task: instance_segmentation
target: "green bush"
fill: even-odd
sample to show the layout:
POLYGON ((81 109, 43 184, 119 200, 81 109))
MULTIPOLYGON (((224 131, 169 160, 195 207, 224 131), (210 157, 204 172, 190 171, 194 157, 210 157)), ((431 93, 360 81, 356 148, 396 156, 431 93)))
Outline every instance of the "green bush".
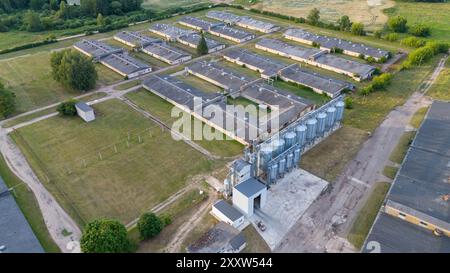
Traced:
POLYGON ((431 33, 430 28, 420 23, 417 23, 410 27, 409 28, 409 33, 412 35, 419 37, 426 37, 430 35, 431 33))
POLYGON ((58 107, 57 106, 57 110, 61 115, 66 116, 74 116, 77 114, 75 106, 77 102, 76 100, 71 100, 64 102, 60 103, 58 107))
POLYGON ((351 30, 350 30, 352 34, 360 36, 364 36, 366 33, 364 29, 364 25, 361 23, 353 23, 351 27, 351 30))
POLYGON ((392 17, 388 19, 387 25, 390 30, 399 33, 403 33, 407 31, 407 19, 401 16, 395 16, 397 17, 392 17))
POLYGON ((16 104, 16 97, 14 93, 5 88, 3 84, 0 81, 0 117, 6 118, 12 114, 15 110, 16 104))
POLYGON ((353 103, 354 105, 353 98, 351 97, 345 97, 344 101, 346 109, 352 109, 354 108, 353 103))
POLYGON ((164 223, 158 216, 153 213, 144 213, 140 218, 137 224, 137 228, 138 228, 140 234, 140 238, 143 240, 147 239, 152 238, 157 235, 161 232, 164 226, 164 223))
POLYGON ((385 38, 387 41, 391 41, 392 42, 397 41, 399 37, 397 33, 390 33, 386 35, 385 38))
POLYGON ((410 36, 412 37, 409 37, 402 39, 400 43, 403 45, 411 47, 418 48, 424 46, 426 43, 426 41, 422 39, 416 37, 410 36))

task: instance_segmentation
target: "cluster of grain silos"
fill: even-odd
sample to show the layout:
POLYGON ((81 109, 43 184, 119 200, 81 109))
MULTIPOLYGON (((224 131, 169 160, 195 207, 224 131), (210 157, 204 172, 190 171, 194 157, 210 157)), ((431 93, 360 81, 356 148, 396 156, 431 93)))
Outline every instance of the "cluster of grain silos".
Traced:
POLYGON ((334 100, 303 117, 284 130, 277 135, 266 141, 260 145, 259 154, 260 161, 259 168, 266 176, 266 182, 269 184, 275 183, 277 179, 283 177, 285 173, 290 172, 293 168, 297 167, 301 158, 301 154, 337 128, 342 120, 345 103, 341 100, 334 100))

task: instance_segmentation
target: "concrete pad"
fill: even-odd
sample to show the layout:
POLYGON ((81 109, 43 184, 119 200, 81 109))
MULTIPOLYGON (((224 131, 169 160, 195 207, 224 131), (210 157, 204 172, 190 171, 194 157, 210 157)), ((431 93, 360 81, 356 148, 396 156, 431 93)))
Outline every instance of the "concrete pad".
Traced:
POLYGON ((256 229, 272 250, 276 248, 288 232, 299 219, 307 209, 328 186, 328 182, 302 169, 295 169, 287 174, 268 190, 266 206, 261 209, 255 210, 255 214, 249 218, 256 229), (266 231, 261 231, 256 225, 261 220, 266 227, 266 231))

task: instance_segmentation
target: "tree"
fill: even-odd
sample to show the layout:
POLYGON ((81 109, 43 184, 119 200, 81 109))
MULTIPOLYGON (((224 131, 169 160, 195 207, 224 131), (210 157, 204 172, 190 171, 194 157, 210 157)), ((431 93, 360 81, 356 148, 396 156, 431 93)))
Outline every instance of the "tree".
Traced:
POLYGON ((351 25, 352 27, 352 22, 351 22, 349 17, 346 15, 345 15, 338 19, 337 23, 341 31, 350 31, 351 25))
POLYGON ((353 23, 351 27, 351 33, 355 35, 364 36, 365 34, 364 25, 361 23, 353 23))
POLYGON ((81 0, 80 3, 80 11, 82 15, 96 18, 95 17, 97 14, 96 0, 81 0))
POLYGON ((32 10, 38 11, 42 9, 43 9, 44 4, 46 4, 46 1, 44 0, 30 0, 29 5, 32 10))
POLYGON ((354 102, 353 104, 353 98, 351 97, 345 97, 344 101, 346 109, 353 109, 354 105, 353 107, 354 102))
POLYGON ((320 11, 316 8, 315 8, 311 10, 308 15, 307 18, 308 23, 312 25, 318 25, 320 18, 320 11))
POLYGON ((34 12, 30 10, 25 15, 24 19, 24 23, 26 26, 26 30, 30 32, 35 32, 43 30, 43 26, 38 13, 34 12))
POLYGON ((68 17, 68 11, 67 6, 65 2, 66 1, 61 1, 60 3, 59 10, 57 14, 58 17, 63 19, 67 19, 68 17))
POLYGON ((50 63, 51 61, 52 72, 53 78, 64 86, 70 88, 77 90, 86 91, 95 87, 98 76, 94 65, 90 59, 82 55, 78 52, 70 49, 52 53, 50 63))
POLYGON ((130 252, 131 245, 128 239, 127 235, 127 231, 124 225, 119 222, 115 220, 102 219, 100 220, 95 220, 87 224, 80 241, 81 250, 85 253, 121 253, 130 252))
POLYGON ((0 83, 0 116, 4 118, 5 118, 11 115, 15 110, 16 103, 15 102, 15 94, 4 87, 2 83, 0 83))
POLYGON ((407 19, 401 16, 399 16, 390 18, 389 19, 387 23, 389 29, 395 32, 399 33, 403 33, 407 31, 407 19))
POLYGON ((162 220, 157 216, 153 213, 144 213, 140 218, 137 224, 138 230, 139 230, 141 239, 145 240, 153 237, 159 234, 162 230, 164 226, 164 224, 162 220))
POLYGON ((96 20, 97 21, 97 25, 101 27, 105 26, 106 24, 106 23, 105 19, 101 13, 99 13, 96 20))
POLYGON ((50 3, 50 8, 55 11, 57 11, 59 8, 59 4, 58 0, 50 0, 49 5, 50 3))
POLYGON ((57 110, 61 115, 66 116, 75 116, 77 113, 75 106, 77 102, 76 100, 68 100, 70 101, 62 102, 57 108, 57 110))
POLYGON ((197 48, 197 53, 200 55, 204 55, 208 54, 209 51, 207 43, 203 33, 202 32, 197 48))

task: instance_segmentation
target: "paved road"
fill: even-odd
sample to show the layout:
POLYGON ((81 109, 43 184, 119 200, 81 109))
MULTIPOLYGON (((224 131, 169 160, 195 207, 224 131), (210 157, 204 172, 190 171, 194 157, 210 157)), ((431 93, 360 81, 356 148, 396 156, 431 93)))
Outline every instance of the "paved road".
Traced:
POLYGON ((439 74, 448 56, 445 56, 428 79, 422 84, 422 88, 413 93, 403 106, 398 107, 391 112, 365 143, 354 159, 349 163, 341 176, 332 184, 332 188, 329 192, 318 199, 305 213, 286 236, 276 251, 281 252, 352 252, 357 251, 344 239, 347 235, 352 223, 361 207, 370 194, 372 186, 377 182, 387 180, 382 174, 385 165, 389 164, 389 157, 404 132, 410 129, 409 122, 416 111, 425 106, 430 105, 432 101, 423 95, 434 82, 439 74))

